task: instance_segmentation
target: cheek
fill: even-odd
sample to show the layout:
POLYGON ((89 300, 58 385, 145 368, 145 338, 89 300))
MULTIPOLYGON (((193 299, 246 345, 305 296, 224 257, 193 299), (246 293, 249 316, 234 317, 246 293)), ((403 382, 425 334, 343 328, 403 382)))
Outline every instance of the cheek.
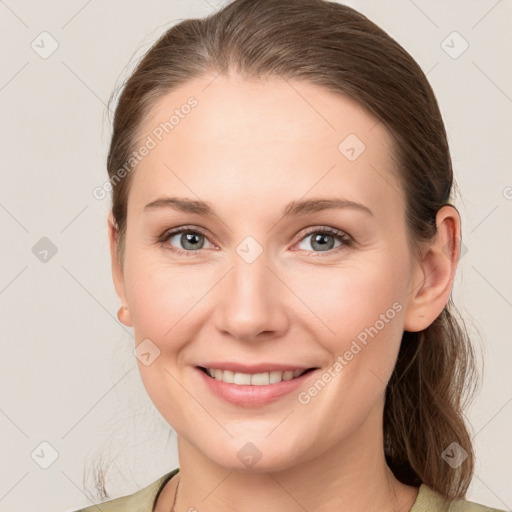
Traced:
POLYGON ((144 337, 155 337, 155 339, 163 340, 170 336, 175 325, 184 319, 199 298, 204 295, 208 288, 208 283, 199 276, 207 277, 200 272, 195 272, 190 265, 180 268, 171 266, 168 262, 155 261, 142 255, 126 262, 125 282, 131 317, 135 332, 144 337))
POLYGON ((310 388, 305 391, 304 402, 310 400, 318 406, 329 410, 329 418, 340 432, 348 431, 361 422, 377 404, 382 404, 386 387, 394 369, 403 331, 401 283, 396 281, 399 274, 384 272, 384 267, 374 262, 363 268, 330 269, 330 276, 317 281, 323 292, 318 287, 311 307, 322 321, 315 330, 316 337, 329 355, 328 367, 320 378, 329 383, 325 386, 314 384, 315 389, 310 388), (319 399, 314 398, 318 393, 316 389, 323 390, 319 399), (348 409, 352 413, 347 416, 348 409))
POLYGON ((322 272, 314 271, 314 283, 304 283, 297 293, 302 293, 315 316, 308 323, 318 324, 317 333, 322 332, 322 343, 333 359, 340 355, 353 368, 348 372, 361 375, 372 369, 382 380, 387 381, 394 367, 403 331, 402 305, 404 284, 401 272, 389 271, 389 264, 396 265, 390 256, 388 263, 381 253, 379 260, 369 261, 363 265, 336 269, 330 268, 322 272))
POLYGON ((166 420, 175 428, 179 428, 183 421, 182 412, 187 407, 186 394, 180 384, 185 376, 181 373, 180 356, 182 350, 196 334, 195 325, 201 326, 201 322, 197 322, 197 314, 201 305, 194 307, 198 300, 206 293, 204 279, 191 278, 191 267, 180 269, 172 268, 168 265, 140 259, 133 261, 132 265, 128 268, 126 284, 135 338, 141 354, 149 352, 149 361, 137 358, 138 369, 144 386, 150 399, 166 420), (203 282, 203 287, 197 287, 203 282))
POLYGON ((371 262, 353 267, 317 269, 311 270, 311 280, 302 274, 301 280, 295 280, 294 290, 299 297, 304 297, 304 302, 311 306, 311 310, 335 336, 344 338, 348 335, 358 334, 354 330, 361 329, 379 319, 379 315, 385 313, 397 301, 402 297, 400 291, 403 287, 397 280, 397 274, 387 271, 384 264, 376 262, 371 262))

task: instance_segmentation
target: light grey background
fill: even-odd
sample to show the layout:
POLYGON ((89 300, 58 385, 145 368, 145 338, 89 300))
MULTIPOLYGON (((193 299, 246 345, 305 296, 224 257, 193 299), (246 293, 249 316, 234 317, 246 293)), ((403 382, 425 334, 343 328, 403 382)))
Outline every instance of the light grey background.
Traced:
MULTIPOLYGON (((97 201, 91 191, 106 180, 105 162, 110 133, 105 104, 119 78, 164 30, 182 18, 204 16, 220 6, 220 2, 203 1, 0 0, 0 131, 0 224, 1 228, 0 321, 2 336, 0 420, 0 511, 70 511, 89 504, 92 481, 89 473, 101 454, 111 463, 106 481, 112 497, 134 492, 178 465, 174 434, 149 400, 140 380, 134 356, 132 330, 124 327, 116 318, 118 303, 111 278, 106 226, 109 200, 97 201), (45 236, 58 248, 55 255, 34 254, 45 236), (39 56, 51 50, 52 38, 59 44, 54 54, 39 56), (59 455, 46 470, 39 466, 52 462, 52 449, 59 455)), ((512 1, 354 0, 346 3, 360 10, 402 44, 423 67, 437 95, 449 135, 456 178, 464 200, 456 202, 462 216, 463 241, 468 250, 461 260, 453 295, 475 338, 477 351, 484 354, 485 371, 481 390, 468 412, 474 436, 477 458, 476 474, 468 498, 509 511, 512 505, 512 392, 511 379, 512 279, 511 275, 512 191, 511 159, 512 79, 510 51, 512 36, 512 1), (457 59, 452 57, 463 48, 464 40, 470 45, 457 59)))

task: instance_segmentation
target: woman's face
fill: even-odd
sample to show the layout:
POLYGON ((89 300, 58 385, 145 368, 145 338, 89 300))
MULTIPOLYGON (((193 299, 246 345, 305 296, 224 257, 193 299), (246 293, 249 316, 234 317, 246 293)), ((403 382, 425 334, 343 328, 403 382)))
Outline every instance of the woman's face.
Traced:
POLYGON ((151 399, 166 420, 195 450, 220 466, 242 470, 255 464, 258 471, 283 469, 316 456, 357 436, 380 435, 385 387, 395 363, 403 331, 407 328, 410 302, 420 274, 407 246, 404 197, 390 156, 391 140, 383 125, 350 100, 310 84, 277 80, 253 82, 221 77, 191 81, 163 98, 144 121, 137 146, 138 160, 129 195, 124 270, 115 272, 116 287, 129 312, 124 323, 134 327, 141 378, 151 399), (240 384, 218 383, 227 395, 211 388, 212 379, 197 367, 212 364, 250 366, 248 374, 288 368, 315 369, 294 381, 247 387, 240 384), (168 230, 181 228, 184 232, 163 237, 168 230))

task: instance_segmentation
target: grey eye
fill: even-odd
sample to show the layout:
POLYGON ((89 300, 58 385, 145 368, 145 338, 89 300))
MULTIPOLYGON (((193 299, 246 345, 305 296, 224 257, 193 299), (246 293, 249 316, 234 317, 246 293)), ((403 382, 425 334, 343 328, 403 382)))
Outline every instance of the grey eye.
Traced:
POLYGON ((207 238, 203 234, 189 230, 178 232, 169 234, 167 241, 172 245, 180 249, 188 251, 193 251, 203 249, 207 238), (172 242, 175 238, 177 241, 172 242))
MULTIPOLYGON (((313 247, 313 250, 317 252, 329 251, 340 246, 341 242, 339 241, 339 237, 328 233, 315 232, 308 235, 301 240, 301 244, 310 237, 312 239, 309 243, 310 247, 313 247), (336 247, 335 245, 338 238, 338 244, 336 247)), ((312 249, 308 247, 299 247, 302 249, 308 251, 312 249)))

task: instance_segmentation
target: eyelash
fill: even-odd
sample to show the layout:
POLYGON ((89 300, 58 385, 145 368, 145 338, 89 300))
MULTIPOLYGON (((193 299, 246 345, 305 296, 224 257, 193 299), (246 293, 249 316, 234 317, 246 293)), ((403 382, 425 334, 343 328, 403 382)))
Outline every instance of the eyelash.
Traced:
MULTIPOLYGON (((325 252, 325 256, 329 256, 336 252, 353 246, 355 242, 353 238, 347 234, 334 228, 325 227, 321 228, 309 228, 304 235, 299 241, 300 242, 308 236, 314 234, 321 234, 328 235, 333 237, 343 243, 339 247, 331 249, 327 251, 309 251, 316 254, 310 256, 312 257, 325 257, 320 253, 325 252)), ((187 251, 179 249, 167 243, 172 236, 183 233, 189 233, 201 235, 207 238, 207 235, 198 229, 185 226, 174 230, 174 229, 165 231, 158 239, 158 241, 165 249, 181 256, 192 257, 197 256, 200 250, 192 251, 187 251)))

